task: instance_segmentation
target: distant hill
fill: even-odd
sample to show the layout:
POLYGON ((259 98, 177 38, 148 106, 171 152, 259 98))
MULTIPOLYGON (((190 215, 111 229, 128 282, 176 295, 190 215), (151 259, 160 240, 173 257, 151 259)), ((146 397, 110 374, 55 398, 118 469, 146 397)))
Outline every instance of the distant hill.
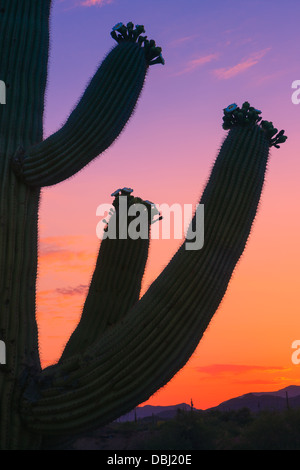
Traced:
POLYGON ((287 407, 294 408, 300 407, 300 386, 292 386, 294 385, 283 388, 277 391, 271 392, 249 393, 223 402, 217 406, 209 409, 210 410, 217 410, 224 411, 237 410, 245 407, 249 408, 253 412, 257 412, 263 410, 280 410, 287 409, 287 407))
MULTIPOLYGON (((252 412, 258 412, 262 410, 282 410, 288 408, 286 407, 295 408, 300 407, 300 386, 292 385, 276 391, 270 392, 260 392, 244 394, 244 395, 227 400, 214 407, 204 410, 196 410, 199 411, 206 411, 217 410, 224 411, 237 410, 245 407, 249 408, 252 412)), ((147 405, 139 407, 124 415, 117 420, 119 422, 124 422, 144 419, 151 419, 153 416, 157 419, 167 420, 175 417, 178 409, 188 411, 191 409, 190 405, 184 403, 168 406, 155 406, 147 405)))
POLYGON ((190 405, 183 403, 180 404, 167 406, 157 406, 147 405, 140 407, 138 407, 130 412, 124 415, 117 420, 119 422, 134 421, 135 417, 139 420, 141 419, 152 418, 152 416, 162 419, 172 419, 176 414, 178 409, 187 411, 190 410, 190 405))
POLYGON ((271 392, 269 392, 253 393, 257 396, 265 395, 266 394, 274 396, 286 397, 286 393, 288 393, 288 397, 292 398, 293 397, 300 396, 300 386, 292 385, 291 385, 277 391, 271 392))

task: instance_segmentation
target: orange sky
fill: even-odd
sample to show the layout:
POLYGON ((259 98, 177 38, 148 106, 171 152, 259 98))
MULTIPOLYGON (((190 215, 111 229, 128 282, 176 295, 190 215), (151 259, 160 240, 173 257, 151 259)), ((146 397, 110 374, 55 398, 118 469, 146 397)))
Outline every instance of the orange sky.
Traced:
MULTIPOLYGON (((300 338, 299 301, 299 249, 298 244, 299 218, 294 218, 293 209, 285 207, 287 202, 275 172, 270 165, 259 211, 246 249, 235 271, 226 294, 218 310, 195 353, 184 369, 165 387, 151 398, 150 404, 174 404, 193 400, 196 407, 207 408, 231 397, 252 391, 275 390, 291 384, 300 384, 299 367, 291 362, 293 340, 300 338), (273 180, 273 187, 268 182, 273 180)), ((71 208, 68 198, 57 207, 56 197, 48 197, 48 192, 55 196, 55 190, 46 189, 42 199, 39 266, 38 313, 42 362, 44 366, 58 359, 63 347, 79 318, 88 287, 100 242, 95 235, 98 219, 93 211, 87 216, 78 206, 81 192, 78 193, 71 208), (47 227, 55 223, 60 211, 68 213, 70 226, 79 227, 77 235, 42 236, 47 227), (90 235, 79 233, 86 216, 87 227, 91 226, 90 235), (53 204, 53 219, 49 218, 53 204), (43 209, 44 202, 47 209, 43 209)), ((143 293, 167 263, 180 241, 151 240, 151 247, 143 285, 143 293)), ((284 147, 278 153, 272 152, 272 159, 284 159, 284 147)), ((75 187, 83 174, 64 184, 75 187)))
MULTIPOLYGON (((71 7, 72 0, 65 0, 54 5, 52 23, 52 42, 47 99, 45 133, 49 134, 59 127, 82 92, 97 63, 113 45, 109 35, 110 27, 121 19, 147 23, 150 36, 154 35, 163 48, 166 65, 152 67, 135 114, 121 136, 107 152, 70 180, 43 190, 40 209, 40 246, 37 309, 42 366, 55 362, 78 321, 96 259, 99 242, 96 236, 96 210, 99 204, 111 202, 110 194, 119 187, 130 186, 136 195, 160 204, 186 203, 194 205, 198 202, 221 143, 226 134, 221 127, 222 109, 234 101, 240 105, 246 100, 263 111, 263 117, 286 131, 289 140, 280 148, 272 151, 260 207, 246 250, 235 271, 224 299, 191 360, 169 384, 151 398, 149 403, 164 405, 192 401, 197 408, 206 408, 243 393, 275 390, 291 384, 300 384, 300 366, 292 363, 292 342, 300 337, 299 292, 300 231, 299 132, 300 105, 294 105, 291 100, 293 80, 299 79, 298 40, 299 2, 291 1, 293 8, 283 10, 274 2, 270 11, 265 2, 260 2, 260 16, 256 14, 252 1, 243 1, 243 7, 235 0, 226 9, 223 2, 215 0, 203 6, 201 2, 176 0, 170 10, 168 0, 161 0, 159 16, 144 0, 106 1, 102 8, 91 5, 71 7), (79 34, 83 25, 85 34, 79 34)), ((179 241, 152 240, 143 289, 158 275, 171 257, 179 241)))

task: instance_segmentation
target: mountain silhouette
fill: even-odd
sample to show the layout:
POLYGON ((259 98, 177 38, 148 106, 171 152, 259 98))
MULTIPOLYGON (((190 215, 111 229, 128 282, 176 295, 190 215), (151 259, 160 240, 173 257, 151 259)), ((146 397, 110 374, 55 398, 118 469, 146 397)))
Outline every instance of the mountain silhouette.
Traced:
POLYGON ((191 409, 190 405, 183 403, 180 404, 167 406, 154 406, 150 405, 140 406, 136 408, 130 412, 121 417, 116 421, 120 422, 133 421, 136 419, 138 420, 150 418, 151 419, 154 415, 158 419, 164 419, 162 420, 172 419, 177 414, 178 410, 188 411, 191 409))
POLYGON ((292 385, 276 391, 269 392, 248 393, 238 397, 230 399, 221 403, 217 406, 211 408, 208 410, 215 410, 226 411, 237 410, 245 407, 249 409, 253 412, 258 412, 262 410, 281 410, 289 408, 295 408, 300 407, 300 386, 292 385))
MULTIPOLYGON (((283 410, 289 408, 295 408, 300 407, 300 386, 291 385, 282 389, 271 392, 262 392, 248 393, 225 401, 216 406, 209 408, 205 410, 195 409, 195 411, 209 411, 213 410, 228 411, 237 410, 245 407, 249 409, 253 412, 258 412, 262 410, 283 410)), ((154 406, 150 405, 140 406, 118 419, 117 422, 122 422, 138 420, 153 419, 153 418, 165 420, 174 418, 178 412, 178 410, 191 411, 191 406, 185 403, 180 404, 167 406, 154 406)))

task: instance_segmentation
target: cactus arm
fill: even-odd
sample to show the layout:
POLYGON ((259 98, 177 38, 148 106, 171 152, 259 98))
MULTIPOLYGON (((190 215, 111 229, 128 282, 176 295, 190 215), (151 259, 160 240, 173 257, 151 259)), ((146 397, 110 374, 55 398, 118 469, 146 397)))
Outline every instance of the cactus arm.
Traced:
POLYGON ((46 139, 28 148, 20 148, 14 156, 12 164, 15 172, 27 185, 40 187, 52 185, 60 182, 75 174, 110 146, 121 132, 134 110, 142 89, 149 65, 156 63, 155 58, 161 54, 161 49, 156 47, 154 42, 143 39, 140 35, 145 29, 140 26, 133 30, 133 24, 129 22, 127 26, 116 28, 124 34, 117 35, 115 27, 112 35, 118 43, 107 56, 96 72, 79 102, 62 128, 46 139), (127 32, 131 30, 131 35, 127 32))
POLYGON ((120 216, 119 201, 121 195, 127 212, 133 204, 146 205, 145 201, 132 195, 128 195, 120 189, 113 202, 115 209, 104 231, 108 236, 101 241, 100 248, 94 272, 79 324, 70 338, 62 354, 61 361, 80 352, 84 353, 88 346, 96 342, 104 333, 108 329, 123 319, 128 312, 138 301, 143 277, 148 256, 150 231, 150 227, 153 220, 149 209, 145 206, 147 226, 142 237, 136 239, 126 238, 120 240, 120 232, 125 233, 135 217, 130 215, 123 220, 120 216), (110 231, 116 238, 110 237, 110 231), (120 230, 120 224, 125 225, 120 230))
POLYGON ((27 424, 31 429, 47 435, 70 433, 107 423, 130 410, 147 399, 157 390, 168 382, 187 361, 193 352, 217 309, 227 289, 232 273, 244 250, 256 214, 262 191, 271 142, 270 134, 274 132, 273 126, 265 121, 258 126, 258 117, 250 119, 252 109, 244 113, 246 118, 235 121, 235 114, 231 115, 224 125, 229 131, 215 163, 200 202, 205 205, 205 243, 203 249, 195 251, 185 250, 184 242, 171 261, 145 294, 121 322, 105 332, 99 341, 85 351, 43 371, 39 380, 31 382, 23 402, 22 412, 27 424))

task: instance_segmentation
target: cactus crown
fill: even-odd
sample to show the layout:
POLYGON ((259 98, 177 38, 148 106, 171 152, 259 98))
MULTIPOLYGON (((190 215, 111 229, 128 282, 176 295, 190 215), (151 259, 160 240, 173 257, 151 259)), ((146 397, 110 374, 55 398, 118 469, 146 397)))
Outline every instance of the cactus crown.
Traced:
MULTIPOLYGON (((119 208, 119 197, 122 196, 127 198, 127 208, 135 204, 145 205, 144 206, 148 214, 148 220, 149 226, 163 218, 154 203, 148 200, 143 200, 142 198, 138 197, 132 195, 133 189, 131 188, 125 187, 121 189, 118 189, 110 195, 115 198, 112 204, 116 210, 111 209, 108 215, 118 214, 119 208), (156 215, 158 217, 155 219, 156 215)), ((104 219, 103 221, 106 225, 104 230, 107 231, 108 227, 107 221, 104 219)))
POLYGON ((136 25, 134 29, 134 23, 130 22, 125 26, 121 21, 115 25, 112 29, 111 35, 119 44, 126 41, 136 42, 139 46, 143 47, 145 53, 145 57, 148 65, 152 65, 160 63, 164 65, 165 63, 164 59, 162 56, 162 49, 156 46, 155 40, 148 40, 146 36, 141 36, 142 33, 146 33, 143 25, 136 25))
POLYGON ((260 118, 261 111, 250 106, 249 102, 244 102, 241 108, 238 107, 237 104, 233 103, 223 110, 224 111, 223 122, 223 129, 227 130, 237 126, 253 126, 260 123, 260 127, 264 130, 269 140, 269 147, 273 146, 279 148, 279 144, 284 143, 288 137, 284 135, 284 130, 279 131, 274 127, 272 122, 262 120, 261 116, 260 118))

